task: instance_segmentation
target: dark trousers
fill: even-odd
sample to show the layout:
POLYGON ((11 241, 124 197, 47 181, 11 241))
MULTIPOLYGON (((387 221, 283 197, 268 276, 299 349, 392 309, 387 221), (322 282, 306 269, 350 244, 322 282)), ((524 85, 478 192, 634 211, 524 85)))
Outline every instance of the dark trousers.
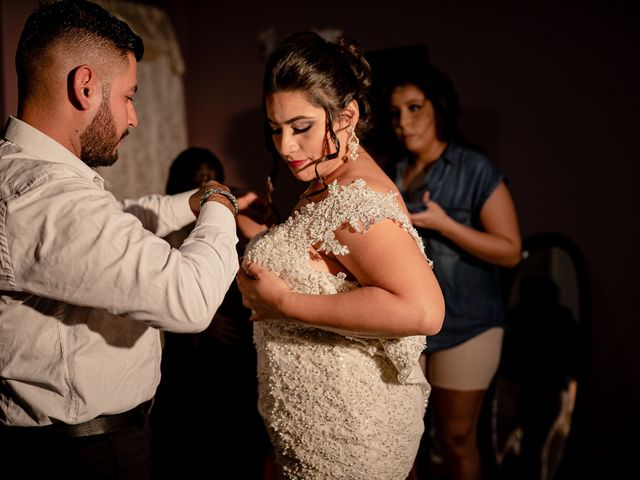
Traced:
POLYGON ((38 433, 38 427, 33 427, 33 432, 16 432, 0 429, 0 478, 4 480, 18 479, 23 480, 51 478, 62 478, 70 480, 147 480, 151 478, 151 465, 150 428, 148 420, 143 423, 114 432, 82 437, 61 437, 38 433))

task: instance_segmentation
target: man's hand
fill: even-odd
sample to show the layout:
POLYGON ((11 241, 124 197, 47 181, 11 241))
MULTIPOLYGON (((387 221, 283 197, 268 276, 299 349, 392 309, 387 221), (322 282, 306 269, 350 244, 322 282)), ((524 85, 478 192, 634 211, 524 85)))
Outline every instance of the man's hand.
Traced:
MULTIPOLYGON (((204 184, 201 188, 190 197, 189 202, 190 209, 197 218, 200 212, 200 203, 202 195, 210 188, 215 187, 228 191, 230 191, 228 187, 214 180, 210 180, 204 184)), ((227 207, 231 212, 235 214, 235 209, 232 203, 228 198, 221 194, 213 194, 208 197, 206 201, 215 201, 227 207)))

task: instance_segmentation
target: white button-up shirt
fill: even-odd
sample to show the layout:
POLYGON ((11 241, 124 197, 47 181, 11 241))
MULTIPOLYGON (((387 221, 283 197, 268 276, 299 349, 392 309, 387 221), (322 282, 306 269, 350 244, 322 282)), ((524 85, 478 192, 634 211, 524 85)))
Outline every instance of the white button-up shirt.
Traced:
POLYGON ((230 210, 215 202, 204 204, 194 229, 178 250, 159 238, 193 221, 188 202, 191 192, 172 196, 148 196, 136 201, 119 202, 103 186, 103 178, 60 144, 22 121, 10 117, 0 151, 0 423, 11 426, 45 425, 57 421, 79 423, 103 414, 121 413, 153 397, 160 378, 161 347, 158 328, 178 332, 196 332, 208 327, 238 269, 235 222, 230 210))

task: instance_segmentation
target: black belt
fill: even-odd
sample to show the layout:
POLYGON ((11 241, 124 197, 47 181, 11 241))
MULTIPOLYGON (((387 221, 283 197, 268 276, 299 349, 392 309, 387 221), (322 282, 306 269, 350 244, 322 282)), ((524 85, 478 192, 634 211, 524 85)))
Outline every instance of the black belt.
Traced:
POLYGON ((69 424, 62 422, 57 422, 50 425, 33 427, 6 427, 0 426, 0 434, 4 433, 11 434, 29 436, 33 435, 59 438, 84 437, 103 434, 118 431, 127 428, 142 424, 145 420, 150 412, 153 400, 149 400, 128 411, 122 413, 110 415, 102 415, 83 423, 77 424, 69 424))

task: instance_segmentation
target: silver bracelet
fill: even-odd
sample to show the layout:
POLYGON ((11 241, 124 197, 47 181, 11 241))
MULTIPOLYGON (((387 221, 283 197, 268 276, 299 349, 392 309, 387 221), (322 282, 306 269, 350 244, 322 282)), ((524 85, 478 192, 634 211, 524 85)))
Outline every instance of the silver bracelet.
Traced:
POLYGON ((200 207, 202 207, 209 197, 214 194, 219 194, 224 196, 232 203, 234 210, 233 215, 236 216, 239 210, 238 203, 236 198, 233 194, 228 191, 218 187, 213 187, 208 189, 201 195, 200 202, 200 207))

